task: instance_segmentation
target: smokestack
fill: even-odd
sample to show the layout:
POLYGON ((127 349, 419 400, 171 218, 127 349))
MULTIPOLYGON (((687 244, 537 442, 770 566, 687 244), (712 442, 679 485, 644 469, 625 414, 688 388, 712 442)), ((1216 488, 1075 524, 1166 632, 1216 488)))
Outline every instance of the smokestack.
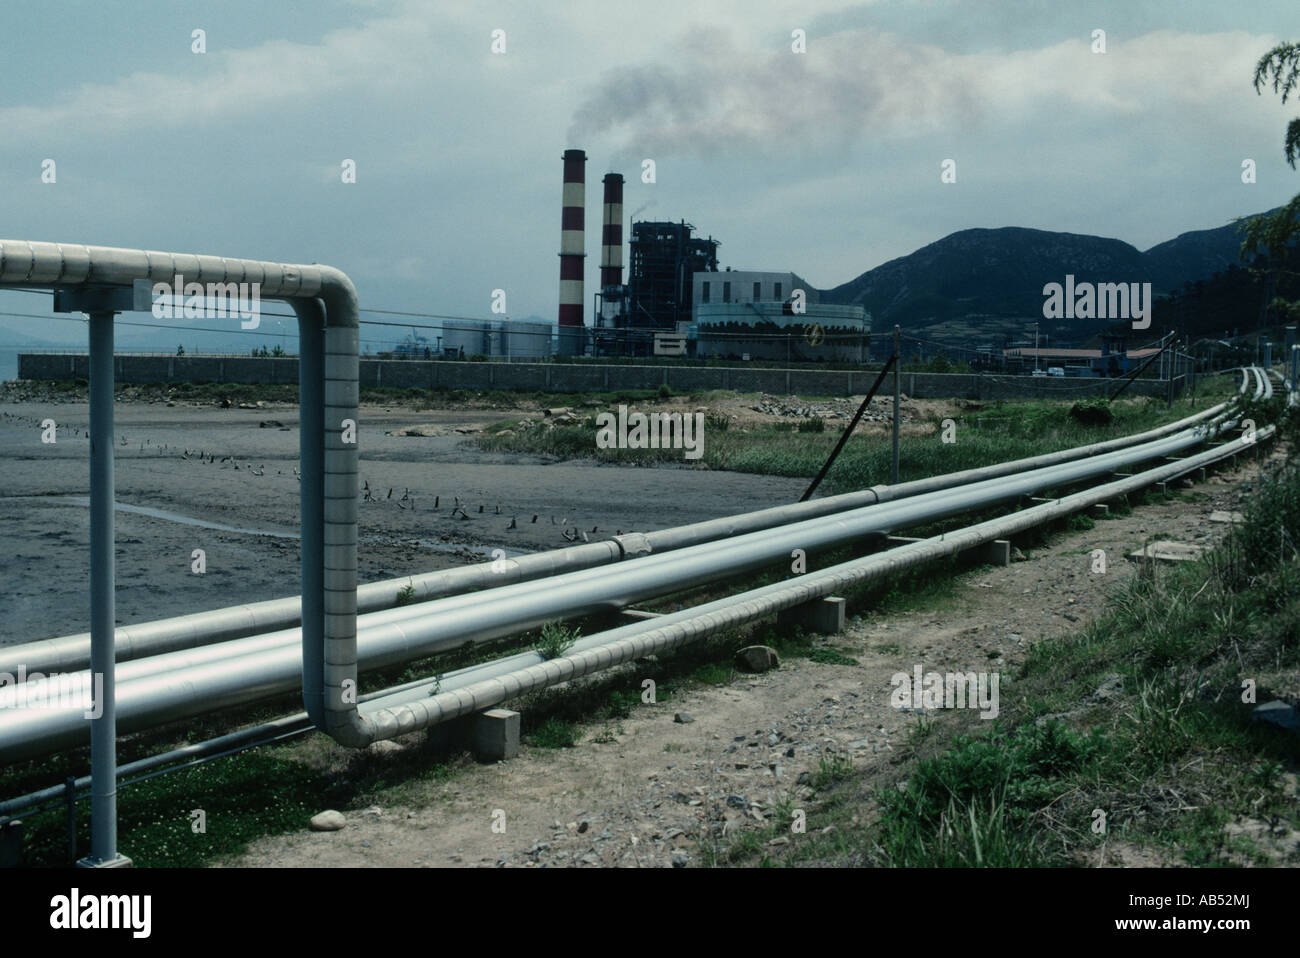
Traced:
POLYGON ((560 271, 559 311, 558 316, 560 348, 561 354, 572 355, 579 351, 584 323, 584 256, 585 229, 584 218, 585 194, 585 152, 581 150, 566 150, 563 155, 564 171, 560 271))
POLYGON ((604 192, 602 222, 601 289, 622 285, 623 252, 622 247, 623 197, 624 177, 620 174, 610 173, 603 178, 604 192))

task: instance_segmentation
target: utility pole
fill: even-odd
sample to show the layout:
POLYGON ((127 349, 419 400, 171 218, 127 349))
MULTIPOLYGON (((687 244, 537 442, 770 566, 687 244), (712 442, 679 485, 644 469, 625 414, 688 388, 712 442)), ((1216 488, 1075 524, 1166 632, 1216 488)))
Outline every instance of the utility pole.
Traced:
POLYGON ((1035 362, 1035 371, 1039 371, 1039 323, 1035 321, 1035 338, 1034 342, 1035 362))
POLYGON ((1173 338, 1173 334, 1171 332, 1166 338, 1167 342, 1163 345, 1167 356, 1166 364, 1167 378, 1167 407, 1171 407, 1173 399, 1173 367, 1174 355, 1168 352, 1171 346, 1176 349, 1176 343, 1173 338))
POLYGON ((895 325, 894 334, 894 397, 892 443, 892 460, 891 483, 896 485, 899 481, 899 444, 901 412, 900 408, 901 386, 901 330, 899 325, 895 325))

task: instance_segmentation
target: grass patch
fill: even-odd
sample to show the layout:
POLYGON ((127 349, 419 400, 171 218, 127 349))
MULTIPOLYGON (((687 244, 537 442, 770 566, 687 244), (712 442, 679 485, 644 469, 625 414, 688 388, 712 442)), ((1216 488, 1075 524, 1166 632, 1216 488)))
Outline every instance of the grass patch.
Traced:
POLYGON ((533 650, 548 660, 560 657, 570 650, 576 642, 580 634, 580 629, 566 627, 560 622, 546 623, 542 628, 540 636, 533 650))
MULTIPOLYGON (((1255 702, 1267 702, 1300 683, 1300 463, 1293 459, 1273 467, 1243 508, 1244 518, 1204 560, 1133 578, 1111 595, 1106 613, 1081 632, 1037 644, 1003 695, 1002 719, 992 727, 951 714, 918 723, 909 739, 916 758, 897 783, 869 790, 857 772, 835 780, 825 763, 815 775, 818 821, 837 824, 834 836, 810 835, 778 849, 763 847, 734 859, 752 865, 759 856, 774 864, 818 863, 913 867, 1022 867, 1094 865, 1103 843, 1142 849, 1155 861, 1196 866, 1294 864, 1266 837, 1269 828, 1300 829, 1295 770, 1300 766, 1300 737, 1251 718, 1255 702), (871 822, 858 821, 854 809, 875 808, 871 822), (1243 701, 1243 688, 1254 687, 1256 701, 1243 701), (1244 821, 1259 829, 1226 827, 1244 821)), ((875 649, 892 655, 898 647, 891 642, 875 649)))
POLYGON ((528 736, 529 743, 537 747, 554 749, 563 748, 573 748, 577 743, 581 735, 581 731, 575 723, 552 717, 547 719, 528 736))
MULTIPOLYGON (((1179 400, 1169 409, 1162 402, 1146 398, 1123 399, 1105 405, 1114 419, 1107 423, 1085 423, 1070 415, 1071 402, 1044 400, 988 403, 980 411, 957 417, 959 441, 945 445, 935 436, 905 438, 900 447, 900 482, 1035 455, 1139 432, 1185 416, 1210 404, 1205 397, 1179 400)), ((724 417, 710 414, 705 422, 703 453, 697 463, 715 469, 793 477, 810 477, 817 474, 839 437, 840 430, 817 418, 738 430, 724 417)), ((631 464, 683 462, 681 449, 597 449, 595 410, 578 425, 550 426, 537 419, 511 424, 511 435, 500 435, 500 429, 483 433, 474 440, 482 449, 631 464)), ((828 490, 841 492, 889 481, 892 454, 889 439, 883 432, 878 436, 860 436, 846 445, 826 479, 828 490)), ((594 403, 601 408, 617 404, 615 398, 606 396, 594 403)), ((564 405, 579 405, 571 399, 564 405)))

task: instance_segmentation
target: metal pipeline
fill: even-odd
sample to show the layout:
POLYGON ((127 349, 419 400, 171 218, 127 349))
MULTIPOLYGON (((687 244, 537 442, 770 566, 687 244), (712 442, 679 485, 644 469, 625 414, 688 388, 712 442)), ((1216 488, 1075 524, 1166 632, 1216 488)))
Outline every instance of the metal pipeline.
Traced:
MULTIPOLYGON (((412 605, 451 595, 542 578, 705 543, 804 520, 1061 463, 1142 444, 1224 414, 1231 403, 1225 402, 1183 419, 1133 435, 1038 456, 892 485, 876 485, 868 489, 655 531, 492 562, 369 583, 357 588, 357 610, 361 614, 398 607, 398 594, 409 585, 413 591, 412 605)), ((119 662, 292 628, 301 624, 301 596, 233 606, 155 621, 119 626, 116 630, 117 658, 119 662)), ((83 633, 0 648, 0 673, 80 671, 89 666, 89 633, 83 633)), ((315 406, 304 402, 301 407, 305 418, 315 406)), ((314 432, 304 421, 300 428, 305 436, 314 432)), ((1247 370, 1243 369, 1242 393, 1247 387, 1247 370)), ((318 522, 304 522, 304 529, 315 528, 318 522)), ((311 351, 303 350, 305 362, 311 351)))
MULTIPOLYGON (((1063 518, 1093 504, 1134 492, 1247 449, 1248 441, 1241 437, 1220 447, 1142 473, 1002 517, 778 583, 589 637, 564 656, 547 661, 532 653, 442 678, 438 681, 376 697, 362 707, 372 721, 386 728, 416 730, 491 707, 520 695, 692 642, 892 573, 961 552, 997 538, 1014 535, 1052 519, 1063 518)), ((1274 426, 1259 430, 1259 441, 1273 435, 1274 426)))
MULTIPOLYGON (((358 416, 358 303, 349 277, 332 267, 292 265, 189 254, 0 239, 0 287, 49 288, 68 297, 70 308, 88 313, 90 325, 92 469, 91 474, 91 662, 100 683, 93 693, 99 715, 92 717, 92 862, 116 863, 115 747, 116 743, 115 675, 116 643, 113 609, 113 483, 112 466, 113 348, 112 325, 115 313, 135 308, 134 285, 139 281, 164 285, 183 298, 194 283, 207 293, 216 285, 227 299, 232 288, 241 295, 252 284, 256 297, 323 304, 299 314, 305 342, 315 343, 319 356, 302 358, 302 395, 319 429, 304 430, 303 436, 302 495, 304 561, 303 622, 324 632, 304 631, 304 657, 311 646, 355 647, 357 422, 358 416), (309 542, 322 548, 309 552, 309 542)), ((306 705, 314 720, 323 715, 317 703, 306 705)), ((314 688, 317 680, 304 676, 304 689, 314 688)))
MULTIPOLYGON (((1189 449, 1219 429, 1206 425, 1136 447, 1032 471, 814 519, 640 559, 608 569, 597 568, 494 589, 490 595, 463 595, 367 615, 360 621, 365 668, 373 668, 524 631, 553 620, 621 608, 636 601, 728 577, 788 559, 792 549, 816 550, 841 546, 867 536, 983 508, 1046 489, 1084 481, 1139 462, 1189 449)), ((145 727, 294 690, 299 679, 301 630, 284 631, 126 663, 120 667, 118 719, 124 729, 145 727)), ((11 759, 76 745, 85 738, 80 704, 48 709, 0 709, 0 759, 11 759)), ((363 714, 348 723, 345 745, 369 736, 387 737, 410 729, 370 723, 363 714)), ((354 688, 358 666, 355 638, 352 659, 333 658, 330 665, 336 689, 354 688)), ((17 689, 0 689, 0 707, 14 695, 17 689)), ((28 696, 41 694, 41 683, 29 683, 28 696)))

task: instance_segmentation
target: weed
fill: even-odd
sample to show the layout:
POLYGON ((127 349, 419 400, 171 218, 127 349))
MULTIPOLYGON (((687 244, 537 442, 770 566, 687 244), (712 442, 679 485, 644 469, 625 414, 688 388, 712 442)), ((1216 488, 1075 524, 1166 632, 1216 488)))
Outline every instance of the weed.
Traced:
POLYGON ((567 628, 559 621, 545 624, 542 628, 540 637, 533 649, 546 660, 554 659, 562 656, 574 646, 580 634, 580 630, 567 628))
POLYGON ((529 738, 532 744, 538 747, 555 749, 575 747, 582 733, 576 724, 551 717, 530 734, 529 738))
POLYGON ((812 775, 812 784, 814 788, 819 790, 846 779, 853 771, 852 761, 846 756, 830 752, 824 752, 820 759, 818 768, 812 775))

